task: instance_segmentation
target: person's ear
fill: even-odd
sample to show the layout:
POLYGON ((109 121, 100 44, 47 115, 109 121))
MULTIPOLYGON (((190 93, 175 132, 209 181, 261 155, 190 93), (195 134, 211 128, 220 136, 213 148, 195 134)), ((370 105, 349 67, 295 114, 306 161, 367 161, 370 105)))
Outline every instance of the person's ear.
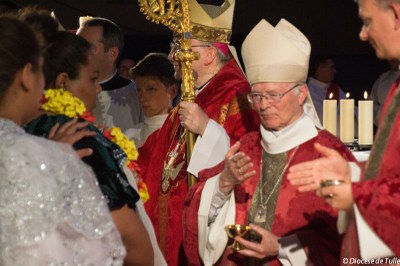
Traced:
POLYGON ((206 54, 206 58, 205 63, 207 65, 211 64, 215 59, 217 56, 218 51, 216 50, 219 49, 213 46, 209 46, 211 47, 207 47, 206 53, 204 54, 206 54))
POLYGON ((67 73, 65 72, 61 72, 63 73, 58 74, 54 82, 55 87, 58 88, 66 89, 68 87, 67 83, 69 82, 69 77, 67 73))
POLYGON ((250 99, 249 95, 252 93, 250 92, 247 96, 246 94, 246 99, 249 104, 251 108, 255 110, 254 105, 254 104, 250 99))
POLYGON ((108 53, 111 59, 115 60, 114 61, 118 58, 119 52, 119 51, 118 47, 114 46, 115 47, 111 47, 108 51, 108 53))
POLYGON ((395 30, 400 30, 400 4, 396 3, 391 3, 389 7, 392 11, 394 16, 395 30))
POLYGON ((298 94, 299 104, 302 105, 303 105, 307 97, 308 93, 308 89, 307 84, 303 84, 299 89, 299 96, 298 94))
POLYGON ((36 76, 33 70, 33 66, 31 63, 27 63, 22 69, 21 74, 21 81, 23 90, 29 92, 34 89, 35 81, 36 76))
POLYGON ((176 96, 178 92, 178 88, 179 89, 177 84, 172 84, 174 85, 169 86, 168 91, 170 95, 170 101, 172 101, 176 96))

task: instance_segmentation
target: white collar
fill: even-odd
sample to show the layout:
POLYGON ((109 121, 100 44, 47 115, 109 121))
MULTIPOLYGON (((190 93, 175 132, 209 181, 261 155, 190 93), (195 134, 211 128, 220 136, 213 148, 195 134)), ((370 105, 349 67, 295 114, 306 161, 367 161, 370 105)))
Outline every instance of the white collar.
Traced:
POLYGON ((101 84, 105 83, 109 81, 117 74, 117 70, 115 70, 113 74, 108 78, 99 82, 99 84, 101 84))
POLYGON ((288 151, 301 144, 306 142, 311 139, 317 136, 318 132, 311 118, 304 114, 293 123, 286 127, 278 131, 273 131, 267 130, 260 124, 261 138, 261 144, 265 151, 271 154, 276 154, 288 151))
POLYGON ((195 96, 197 96, 202 90, 203 92, 203 90, 210 82, 214 77, 209 80, 199 88, 195 88, 195 96))
POLYGON ((144 116, 144 124, 151 126, 158 126, 163 124, 168 115, 169 114, 160 114, 162 115, 157 115, 149 117, 144 116))
POLYGON ((308 80, 308 83, 312 85, 316 86, 323 89, 327 89, 329 87, 330 83, 326 83, 318 80, 312 77, 311 76, 308 80))

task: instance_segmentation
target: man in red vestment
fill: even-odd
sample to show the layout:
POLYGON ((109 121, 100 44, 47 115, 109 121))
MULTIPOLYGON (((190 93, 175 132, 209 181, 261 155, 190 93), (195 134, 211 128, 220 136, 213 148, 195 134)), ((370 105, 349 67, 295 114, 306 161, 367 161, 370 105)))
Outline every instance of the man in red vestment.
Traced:
MULTIPOLYGON (((400 149, 400 93, 398 80, 392 87, 388 94, 382 113, 378 130, 368 162, 364 165, 349 164, 341 159, 336 152, 325 147, 317 146, 316 148, 324 157, 320 159, 293 167, 290 176, 293 184, 300 185, 300 191, 309 191, 318 189, 318 194, 324 196, 329 195, 326 201, 336 209, 348 211, 350 218, 342 250, 342 264, 348 264, 355 259, 375 260, 375 264, 394 264, 389 258, 396 256, 394 262, 399 263, 396 257, 400 256, 400 233, 399 229, 400 207, 400 169, 399 165, 400 149), (326 185, 327 182, 320 182, 321 178, 329 180, 330 185, 319 189, 319 183, 326 185)), ((361 40, 370 42, 379 58, 384 59, 400 59, 400 51, 398 43, 400 39, 400 0, 359 0, 359 15, 363 22, 359 36, 361 40)))
POLYGON ((293 25, 283 19, 274 27, 262 19, 243 41, 242 53, 248 79, 252 87, 248 99, 259 115, 261 122, 260 131, 246 134, 226 154, 225 161, 210 169, 200 172, 200 181, 190 189, 185 205, 184 216, 184 247, 190 265, 263 265, 267 263, 271 265, 305 265, 310 263, 314 265, 335 265, 339 263, 341 238, 336 229, 336 213, 324 201, 313 193, 300 193, 286 178, 288 166, 321 157, 313 148, 314 143, 321 143, 335 149, 346 159, 355 160, 347 147, 334 136, 325 130, 318 130, 310 117, 302 109, 308 93, 306 82, 311 46, 306 37, 293 25), (227 246, 228 239, 224 227, 230 224, 249 224, 252 230, 248 240, 240 237, 235 238, 242 246, 242 250, 234 251, 227 246))
MULTIPOLYGON (((185 198, 188 190, 187 177, 189 171, 196 176, 198 171, 204 168, 213 166, 222 159, 229 148, 231 142, 235 143, 243 134, 259 129, 259 120, 257 115, 246 100, 246 96, 250 91, 250 86, 239 66, 233 58, 227 44, 229 40, 234 4, 232 0, 226 2, 224 6, 228 6, 215 22, 208 13, 206 7, 201 6, 195 1, 189 1, 193 27, 191 44, 192 50, 200 54, 199 60, 193 61, 193 70, 196 93, 195 103, 181 102, 178 107, 172 110, 160 130, 150 136, 140 149, 139 162, 143 171, 142 175, 149 190, 150 198, 145 207, 153 223, 160 246, 169 266, 179 265, 179 250, 182 245, 183 230, 182 225, 182 212, 185 198), (190 163, 187 167, 185 155, 186 152, 183 133, 186 128, 198 135, 190 163), (196 29, 203 28, 200 33, 212 31, 219 25, 226 34, 196 35, 196 29), (220 24, 224 16, 228 16, 225 20, 226 26, 220 24)), ((178 42, 174 39, 170 56, 172 60, 175 52, 181 48, 178 42)), ((174 68, 176 72, 176 77, 180 77, 180 65, 174 61, 174 68)))

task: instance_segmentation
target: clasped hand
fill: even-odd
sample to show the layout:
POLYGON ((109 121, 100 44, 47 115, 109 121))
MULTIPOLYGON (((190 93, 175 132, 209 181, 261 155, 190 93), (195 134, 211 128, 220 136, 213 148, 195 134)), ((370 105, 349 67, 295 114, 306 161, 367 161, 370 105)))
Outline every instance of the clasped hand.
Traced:
POLYGON ((261 259, 272 256, 277 256, 279 252, 279 238, 275 235, 259 226, 254 225, 250 224, 251 229, 261 236, 261 240, 260 243, 248 241, 240 237, 236 237, 235 240, 240 243, 243 249, 236 252, 246 256, 261 259))
POLYGON ((178 112, 181 125, 187 129, 188 130, 196 134, 203 135, 208 123, 209 119, 209 118, 205 112, 200 108, 198 104, 189 102, 180 102, 178 112))

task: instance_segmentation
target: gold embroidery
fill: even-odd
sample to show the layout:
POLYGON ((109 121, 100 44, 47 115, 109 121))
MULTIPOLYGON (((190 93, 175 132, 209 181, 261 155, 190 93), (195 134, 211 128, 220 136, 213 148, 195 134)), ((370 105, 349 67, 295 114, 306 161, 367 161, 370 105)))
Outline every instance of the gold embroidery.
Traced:
POLYGON ((249 223, 254 223, 262 227, 267 230, 271 231, 273 222, 275 217, 275 211, 279 194, 282 179, 286 171, 294 157, 299 147, 298 145, 294 150, 289 159, 287 159, 288 152, 276 154, 269 154, 263 150, 262 161, 262 167, 259 181, 252 199, 252 202, 250 206, 249 215, 248 219, 249 223))
POLYGON ((171 184, 175 180, 183 166, 185 158, 185 149, 184 151, 186 140, 185 142, 186 136, 186 130, 181 135, 173 150, 167 153, 167 157, 164 162, 164 165, 162 174, 161 185, 161 189, 162 193, 167 193, 170 188, 171 184))
POLYGON ((245 95, 240 95, 240 96, 232 98, 230 102, 221 106, 220 111, 220 113, 217 122, 223 127, 225 123, 226 119, 227 116, 239 114, 240 113, 244 110, 252 109, 252 108, 245 95))
POLYGON ((287 158, 287 154, 286 152, 273 155, 274 154, 269 154, 263 151, 262 166, 261 176, 257 185, 250 208, 249 215, 249 222, 254 223, 270 231, 275 215, 275 209, 282 179, 282 174, 281 174, 285 167, 287 158), (264 205, 265 209, 262 215, 265 217, 257 217, 259 211, 264 205), (263 202, 263 195, 267 200, 263 202))
POLYGON ((226 117, 229 109, 229 105, 227 104, 223 104, 225 105, 222 105, 220 109, 220 113, 217 121, 219 125, 224 126, 226 117))
POLYGON ((197 24, 192 22, 192 26, 191 31, 193 38, 205 41, 223 43, 229 44, 231 39, 232 31, 229 29, 211 27, 204 25, 197 24))
POLYGON ((253 108, 251 106, 247 99, 247 96, 245 95, 241 95, 237 97, 235 97, 233 98, 230 103, 228 115, 235 115, 240 113, 244 110, 248 110, 253 108))

